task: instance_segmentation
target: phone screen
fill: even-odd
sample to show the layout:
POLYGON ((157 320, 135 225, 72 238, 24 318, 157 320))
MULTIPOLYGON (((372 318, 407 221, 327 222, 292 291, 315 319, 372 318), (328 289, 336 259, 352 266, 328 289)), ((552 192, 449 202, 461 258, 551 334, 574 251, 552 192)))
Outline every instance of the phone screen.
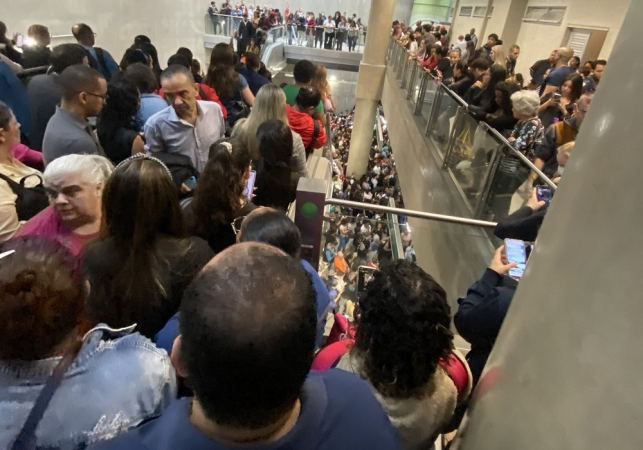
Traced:
POLYGON ((548 203, 550 202, 552 198, 552 194, 551 187, 547 186, 536 186, 537 193, 537 197, 538 201, 544 201, 548 203))
POLYGON ((377 269, 373 267, 365 266, 361 266, 358 268, 357 291, 358 300, 363 296, 369 283, 373 280, 373 275, 377 269))
POLYGON ((249 201, 253 200, 252 199, 253 191, 256 178, 256 170, 255 172, 254 170, 250 172, 249 180, 248 178, 247 183, 245 190, 244 189, 244 194, 248 200, 249 201))
POLYGON ((511 239, 505 239, 505 249, 508 262, 517 264, 515 268, 510 269, 509 274, 512 278, 519 279, 523 276, 526 266, 526 254, 524 241, 511 239))
POLYGON ((194 190, 196 187, 197 181, 195 177, 193 176, 184 181, 184 183, 190 190, 194 190))

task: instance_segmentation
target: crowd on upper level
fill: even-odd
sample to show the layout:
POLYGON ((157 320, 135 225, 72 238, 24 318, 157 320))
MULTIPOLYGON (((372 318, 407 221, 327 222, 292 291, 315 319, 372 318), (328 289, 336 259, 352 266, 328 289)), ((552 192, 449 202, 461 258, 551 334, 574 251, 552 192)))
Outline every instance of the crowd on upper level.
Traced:
POLYGON ((367 27, 354 12, 351 17, 345 12, 336 11, 333 15, 326 15, 323 11, 317 14, 297 9, 293 14, 287 5, 283 15, 278 8, 272 9, 265 6, 247 5, 243 0, 235 5, 225 2, 218 8, 216 2, 211 2, 208 12, 215 34, 233 35, 237 41, 237 49, 240 55, 244 53, 249 46, 262 46, 266 41, 267 32, 273 27, 285 25, 287 34, 287 41, 289 45, 295 45, 311 47, 328 49, 343 50, 345 43, 349 52, 355 51, 360 35, 364 40, 367 27))

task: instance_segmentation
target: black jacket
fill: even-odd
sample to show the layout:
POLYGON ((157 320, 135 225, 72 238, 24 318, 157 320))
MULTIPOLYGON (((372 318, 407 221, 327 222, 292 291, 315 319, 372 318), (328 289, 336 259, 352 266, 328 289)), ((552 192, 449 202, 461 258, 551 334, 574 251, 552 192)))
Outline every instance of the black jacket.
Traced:
POLYGON ((545 216, 547 208, 546 206, 537 211, 533 211, 531 207, 525 206, 510 215, 499 220, 494 230, 494 234, 501 239, 516 239, 530 242, 535 241, 545 216))
POLYGON ((498 274, 491 269, 487 269, 480 280, 476 281, 469 289, 465 298, 460 298, 458 302, 459 308, 454 317, 454 324, 458 332, 465 340, 471 344, 471 349, 467 357, 474 381, 474 385, 478 382, 501 327, 518 284, 515 280, 498 274))
POLYGON ((255 35, 255 31, 253 25, 249 20, 246 24, 242 21, 239 25, 238 32, 238 39, 241 41, 248 41, 255 35))

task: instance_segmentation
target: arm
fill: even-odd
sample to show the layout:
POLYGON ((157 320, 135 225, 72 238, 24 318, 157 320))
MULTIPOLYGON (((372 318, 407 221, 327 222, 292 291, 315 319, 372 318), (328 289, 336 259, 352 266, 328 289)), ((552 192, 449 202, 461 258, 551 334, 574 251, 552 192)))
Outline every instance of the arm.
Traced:
POLYGON ((541 98, 545 98, 548 95, 552 94, 557 91, 558 91, 558 87, 554 85, 547 85, 543 91, 541 98))
POLYGON ((23 144, 15 144, 11 149, 11 153, 13 157, 17 159, 24 164, 28 166, 36 169, 41 171, 45 169, 44 168, 43 156, 41 152, 31 149, 23 144))
POLYGON ((0 61, 4 62, 11 70, 13 73, 18 74, 22 72, 23 71, 23 67, 19 64, 13 61, 9 58, 3 54, 0 53, 0 61))
POLYGON ((327 139, 326 135, 325 134, 323 125, 320 124, 320 127, 319 134, 317 138, 312 144, 312 148, 320 148, 326 143, 327 139))
POLYGON ((249 87, 246 86, 241 92, 243 99, 248 106, 253 106, 255 98, 251 91, 249 87))
POLYGON ((540 210, 545 204, 545 202, 537 202, 537 198, 535 202, 530 199, 527 206, 522 207, 510 215, 499 220, 493 232, 499 239, 516 239, 528 241, 534 240, 537 235, 544 218, 545 212, 540 210))
POLYGON ((321 111, 316 110, 314 116, 313 114, 313 119, 317 120, 321 123, 322 127, 322 131, 327 122, 326 119, 326 115, 323 109, 323 104, 321 110, 321 111))
POLYGON ((145 153, 145 143, 143 139, 139 134, 134 140, 132 144, 131 154, 134 155, 140 153, 145 153))

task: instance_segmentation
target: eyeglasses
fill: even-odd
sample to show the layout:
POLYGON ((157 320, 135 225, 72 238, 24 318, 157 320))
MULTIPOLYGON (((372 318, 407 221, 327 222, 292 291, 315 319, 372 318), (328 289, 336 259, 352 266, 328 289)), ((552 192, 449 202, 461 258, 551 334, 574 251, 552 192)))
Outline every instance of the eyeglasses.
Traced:
POLYGON ((236 237, 240 232, 242 223, 246 216, 242 216, 237 218, 231 223, 231 224, 233 231, 236 237))
POLYGON ((96 97, 101 98, 103 102, 105 102, 107 101, 109 97, 108 94, 101 95, 88 92, 84 92, 85 94, 96 97))

